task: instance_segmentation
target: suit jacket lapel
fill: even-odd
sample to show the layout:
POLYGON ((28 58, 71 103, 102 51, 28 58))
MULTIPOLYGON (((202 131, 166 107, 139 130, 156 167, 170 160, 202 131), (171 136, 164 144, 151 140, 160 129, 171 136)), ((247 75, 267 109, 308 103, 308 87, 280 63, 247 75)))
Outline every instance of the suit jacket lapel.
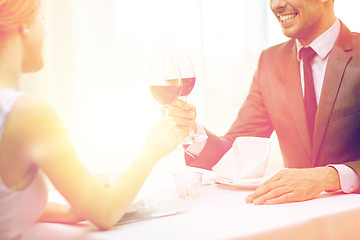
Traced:
POLYGON ((348 63, 352 56, 351 49, 352 51, 352 38, 351 33, 344 24, 341 24, 341 29, 339 37, 333 48, 330 53, 329 58, 326 69, 323 86, 319 103, 316 115, 314 131, 314 146, 313 150, 314 162, 318 154, 323 138, 324 137, 335 102, 340 85, 342 81, 344 72, 348 63))
POLYGON ((283 79, 285 79, 286 91, 289 106, 288 106, 293 116, 294 121, 309 158, 310 162, 312 158, 312 146, 311 146, 309 133, 307 127, 305 111, 303 100, 303 96, 301 83, 300 76, 299 63, 297 60, 296 50, 296 46, 294 41, 290 41, 289 51, 284 58, 284 66, 289 66, 289 69, 284 69, 283 74, 283 79))

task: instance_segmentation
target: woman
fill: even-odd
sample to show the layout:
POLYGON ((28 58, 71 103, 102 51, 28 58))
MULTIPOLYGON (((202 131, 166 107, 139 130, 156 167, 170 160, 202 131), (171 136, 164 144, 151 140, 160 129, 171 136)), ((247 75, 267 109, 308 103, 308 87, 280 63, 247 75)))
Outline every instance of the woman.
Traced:
POLYGON ((21 238, 21 233, 36 220, 73 223, 85 219, 90 221, 101 229, 107 229, 114 225, 122 216, 131 203, 156 162, 174 149, 189 132, 187 121, 176 124, 165 117, 156 125, 151 130, 140 152, 127 171, 109 186, 105 186, 93 176, 89 172, 78 158, 61 121, 50 105, 44 102, 30 97, 18 92, 19 80, 22 73, 39 71, 43 65, 42 49, 44 30, 41 20, 38 15, 41 0, 0 0, 0 239, 10 239, 21 238), (47 191, 41 173, 46 174, 57 190, 70 202, 71 208, 47 203, 47 191))

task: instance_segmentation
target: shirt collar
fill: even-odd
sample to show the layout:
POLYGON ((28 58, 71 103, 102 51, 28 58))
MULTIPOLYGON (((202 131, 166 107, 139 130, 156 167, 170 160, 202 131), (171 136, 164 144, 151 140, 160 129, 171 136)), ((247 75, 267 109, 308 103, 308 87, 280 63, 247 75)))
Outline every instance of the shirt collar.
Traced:
MULTIPOLYGON (((333 47, 337 39, 340 32, 340 23, 339 19, 336 19, 335 23, 326 31, 314 40, 311 42, 309 46, 315 51, 320 58, 324 59, 328 55, 330 51, 333 47)), ((297 56, 298 61, 300 61, 299 53, 301 48, 304 47, 297 38, 296 40, 297 56)))

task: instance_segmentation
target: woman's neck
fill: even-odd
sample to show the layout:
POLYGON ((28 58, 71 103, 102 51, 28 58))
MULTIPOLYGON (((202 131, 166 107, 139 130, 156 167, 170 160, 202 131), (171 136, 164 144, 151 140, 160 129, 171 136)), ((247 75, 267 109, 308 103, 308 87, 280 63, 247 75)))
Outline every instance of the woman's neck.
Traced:
POLYGON ((0 89, 9 88, 17 90, 19 89, 19 84, 20 74, 18 71, 7 69, 6 70, 0 69, 0 89))
POLYGON ((5 40, 1 42, 0 55, 0 88, 10 88, 18 90, 19 88, 19 82, 22 71, 22 51, 21 42, 18 36, 14 35, 5 40))

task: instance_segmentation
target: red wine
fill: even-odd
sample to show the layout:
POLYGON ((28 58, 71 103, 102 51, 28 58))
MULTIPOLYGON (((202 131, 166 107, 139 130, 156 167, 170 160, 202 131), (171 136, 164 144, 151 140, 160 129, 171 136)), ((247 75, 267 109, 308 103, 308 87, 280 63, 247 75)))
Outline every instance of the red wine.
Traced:
POLYGON ((180 96, 185 96, 189 95, 193 88, 195 83, 196 77, 192 77, 190 78, 183 78, 182 81, 182 87, 181 91, 180 96))
POLYGON ((175 101, 176 98, 178 97, 181 90, 181 87, 179 86, 167 86, 151 85, 150 88, 151 92, 153 96, 160 104, 165 105, 170 104, 175 101))

